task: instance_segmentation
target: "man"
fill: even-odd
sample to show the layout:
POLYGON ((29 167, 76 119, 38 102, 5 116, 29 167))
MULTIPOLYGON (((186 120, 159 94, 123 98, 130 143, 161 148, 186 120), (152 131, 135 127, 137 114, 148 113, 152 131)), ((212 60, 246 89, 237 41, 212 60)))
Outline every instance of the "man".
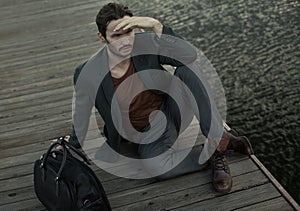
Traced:
MULTIPOLYGON (((202 169, 206 166, 197 162, 202 149, 200 145, 193 147, 185 159, 175 166, 176 152, 172 147, 182 128, 182 123, 187 117, 178 115, 180 109, 173 98, 162 92, 156 90, 148 89, 153 83, 165 85, 179 96, 182 106, 187 107, 191 104, 183 115, 190 116, 190 111, 195 114, 200 123, 202 133, 210 140, 219 138, 220 142, 211 159, 213 174, 213 183, 216 190, 222 192, 229 192, 232 186, 232 180, 225 154, 226 150, 231 149, 247 155, 252 153, 250 143, 244 138, 234 136, 223 129, 222 121, 214 105, 210 100, 203 84, 187 66, 195 61, 197 55, 195 49, 190 45, 179 42, 171 28, 164 25, 154 18, 148 17, 135 17, 128 8, 116 3, 109 3, 102 8, 97 15, 96 22, 99 30, 98 37, 106 46, 90 60, 77 68, 74 75, 74 80, 76 96, 73 120, 74 129, 69 141, 79 148, 87 134, 90 113, 93 106, 97 108, 105 123, 104 130, 108 145, 115 151, 119 153, 121 140, 127 138, 130 142, 134 133, 145 134, 149 131, 161 131, 154 141, 145 143, 145 139, 150 139, 158 133, 153 132, 139 140, 138 155, 145 160, 166 153, 160 162, 145 162, 146 169, 153 172, 158 171, 155 175, 157 179, 165 179, 202 169), (183 82, 189 88, 195 99, 195 104, 186 97, 187 93, 182 89, 173 85, 173 80, 167 76, 161 80, 160 73, 153 70, 157 69, 165 72, 162 66, 164 63, 176 67, 174 75, 183 82), (164 113, 167 122, 163 129, 159 123, 163 120, 159 114, 158 110, 164 113), (140 33, 145 35, 136 35, 134 30, 146 30, 154 32, 154 34, 140 33), (144 47, 146 51, 153 48, 157 55, 142 53, 144 47), (118 105, 117 112, 112 112, 114 99, 114 94, 118 105), (212 127, 221 128, 221 133, 210 132, 212 127), (145 90, 132 98, 131 94, 137 90, 145 90), (181 57, 182 61, 174 60, 174 54, 181 57), (116 121, 122 123, 119 131, 116 121), (149 69, 147 77, 141 75, 149 69), (134 55, 135 49, 142 50, 134 55), (112 113, 118 113, 119 110, 120 115, 113 116, 112 113), (129 122, 125 119, 129 116, 129 122)), ((106 154, 103 150, 102 155, 106 154)))

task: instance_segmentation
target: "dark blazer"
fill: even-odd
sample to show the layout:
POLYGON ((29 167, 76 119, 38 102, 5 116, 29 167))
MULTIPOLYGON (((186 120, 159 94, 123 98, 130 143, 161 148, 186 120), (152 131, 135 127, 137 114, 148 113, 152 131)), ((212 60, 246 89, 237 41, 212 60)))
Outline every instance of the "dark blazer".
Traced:
MULTIPOLYGON (((79 148, 81 146, 77 143, 82 143, 86 135, 90 115, 92 107, 95 106, 105 123, 107 142, 111 148, 119 153, 121 137, 115 127, 112 119, 111 110, 111 105, 114 92, 114 88, 110 72, 108 66, 108 61, 106 47, 104 47, 87 61, 76 68, 74 76, 75 98, 75 107, 73 115, 73 131, 70 142, 79 148)), ((191 63, 196 60, 197 56, 196 50, 193 46, 176 36, 171 28, 164 25, 162 35, 159 39, 154 33, 143 33, 135 35, 134 49, 132 53, 132 59, 137 72, 145 70, 154 69, 164 70, 165 69, 161 66, 165 64, 177 67, 182 65, 191 63)), ((165 82, 156 75, 151 73, 151 71, 147 71, 148 75, 148 79, 145 85, 147 88, 147 83, 165 84, 165 82)))

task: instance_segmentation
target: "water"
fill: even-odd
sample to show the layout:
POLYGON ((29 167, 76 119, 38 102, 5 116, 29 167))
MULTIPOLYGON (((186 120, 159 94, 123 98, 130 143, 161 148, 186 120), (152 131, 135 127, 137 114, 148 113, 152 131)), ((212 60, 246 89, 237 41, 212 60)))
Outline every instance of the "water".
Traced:
POLYGON ((253 144, 256 155, 276 178, 300 204, 300 183, 298 179, 300 175, 300 61, 300 3, 296 0, 261 1, 257 0, 226 0, 222 1, 212 0, 166 0, 162 1, 156 0, 151 1, 145 0, 126 0, 122 2, 133 10, 135 15, 151 16, 159 19, 162 23, 172 26, 175 32, 189 41, 204 52, 216 69, 223 84, 225 90, 227 102, 227 122, 240 133, 248 136, 253 144))

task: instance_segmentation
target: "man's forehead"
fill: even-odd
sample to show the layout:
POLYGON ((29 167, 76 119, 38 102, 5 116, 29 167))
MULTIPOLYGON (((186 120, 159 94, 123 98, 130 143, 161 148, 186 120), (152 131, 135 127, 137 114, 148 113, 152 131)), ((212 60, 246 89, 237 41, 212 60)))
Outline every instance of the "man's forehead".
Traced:
POLYGON ((107 31, 112 33, 116 26, 124 20, 129 19, 127 18, 131 18, 128 16, 124 16, 123 18, 115 20, 110 21, 107 27, 107 31))

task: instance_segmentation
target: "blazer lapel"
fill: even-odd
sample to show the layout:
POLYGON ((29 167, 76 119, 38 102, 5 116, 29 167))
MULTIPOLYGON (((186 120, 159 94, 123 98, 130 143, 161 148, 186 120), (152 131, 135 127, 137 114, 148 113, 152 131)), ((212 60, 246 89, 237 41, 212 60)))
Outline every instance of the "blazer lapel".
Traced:
POLYGON ((111 104, 114 93, 114 88, 110 70, 109 71, 108 58, 106 49, 105 47, 102 58, 100 59, 103 61, 103 65, 101 69, 104 69, 100 71, 104 71, 107 72, 101 84, 101 87, 105 96, 106 99, 110 106, 111 104))

